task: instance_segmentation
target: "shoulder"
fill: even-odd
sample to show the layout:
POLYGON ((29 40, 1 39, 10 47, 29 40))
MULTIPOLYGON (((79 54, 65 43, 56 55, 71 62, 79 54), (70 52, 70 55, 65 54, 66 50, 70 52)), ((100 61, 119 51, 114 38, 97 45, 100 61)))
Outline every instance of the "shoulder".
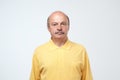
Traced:
POLYGON ((86 56, 87 55, 87 51, 85 47, 83 47, 85 46, 79 43, 73 42, 71 41, 72 44, 71 49, 73 51, 77 53, 75 54, 79 54, 81 56, 86 56))
POLYGON ((78 43, 71 41, 70 41, 72 45, 72 47, 79 49, 85 50, 85 48, 83 44, 78 43))
POLYGON ((36 50, 42 49, 47 47, 49 44, 49 42, 45 42, 47 43, 44 43, 40 45, 37 47, 36 46, 36 50))
POLYGON ((44 43, 35 48, 34 53, 34 55, 37 55, 38 53, 42 53, 41 52, 46 50, 49 46, 49 42, 45 42, 47 43, 44 43))

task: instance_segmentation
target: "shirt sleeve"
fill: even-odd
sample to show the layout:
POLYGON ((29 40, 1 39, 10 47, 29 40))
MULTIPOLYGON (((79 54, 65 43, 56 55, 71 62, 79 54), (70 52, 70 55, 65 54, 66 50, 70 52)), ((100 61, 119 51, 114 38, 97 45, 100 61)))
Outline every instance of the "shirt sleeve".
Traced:
POLYGON ((83 59, 84 67, 82 71, 82 79, 80 80, 93 80, 91 71, 90 66, 90 65, 87 53, 86 51, 83 51, 83 59))
POLYGON ((31 71, 30 80, 40 80, 40 75, 39 66, 39 62, 36 55, 34 55, 32 61, 32 70, 31 71))

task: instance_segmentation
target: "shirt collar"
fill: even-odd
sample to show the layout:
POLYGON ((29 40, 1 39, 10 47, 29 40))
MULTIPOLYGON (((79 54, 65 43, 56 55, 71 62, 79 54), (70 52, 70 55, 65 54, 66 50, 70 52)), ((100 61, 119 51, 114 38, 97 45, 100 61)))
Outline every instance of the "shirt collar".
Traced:
POLYGON ((71 45, 72 47, 72 42, 69 40, 67 40, 63 46, 59 47, 56 45, 55 44, 50 38, 49 43, 49 48, 53 50, 54 49, 58 49, 62 48, 63 49, 68 49, 66 50, 70 49, 71 45))

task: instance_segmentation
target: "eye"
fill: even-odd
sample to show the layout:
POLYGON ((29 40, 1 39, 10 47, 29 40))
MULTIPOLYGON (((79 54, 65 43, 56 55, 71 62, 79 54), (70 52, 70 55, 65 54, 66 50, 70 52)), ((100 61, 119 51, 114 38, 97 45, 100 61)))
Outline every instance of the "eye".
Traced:
POLYGON ((68 24, 66 22, 62 22, 61 25, 66 26, 68 24))
POLYGON ((52 23, 51 25, 53 26, 57 26, 57 23, 52 23))

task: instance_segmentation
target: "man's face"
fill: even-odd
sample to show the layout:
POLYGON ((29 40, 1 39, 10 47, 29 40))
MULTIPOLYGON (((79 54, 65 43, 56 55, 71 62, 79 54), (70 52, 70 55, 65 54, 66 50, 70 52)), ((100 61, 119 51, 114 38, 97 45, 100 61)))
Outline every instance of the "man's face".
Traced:
POLYGON ((67 36, 67 35, 69 29, 68 20, 66 16, 64 14, 60 13, 56 13, 52 15, 51 15, 49 19, 49 25, 48 29, 50 33, 52 38, 61 39, 68 37, 67 36))

